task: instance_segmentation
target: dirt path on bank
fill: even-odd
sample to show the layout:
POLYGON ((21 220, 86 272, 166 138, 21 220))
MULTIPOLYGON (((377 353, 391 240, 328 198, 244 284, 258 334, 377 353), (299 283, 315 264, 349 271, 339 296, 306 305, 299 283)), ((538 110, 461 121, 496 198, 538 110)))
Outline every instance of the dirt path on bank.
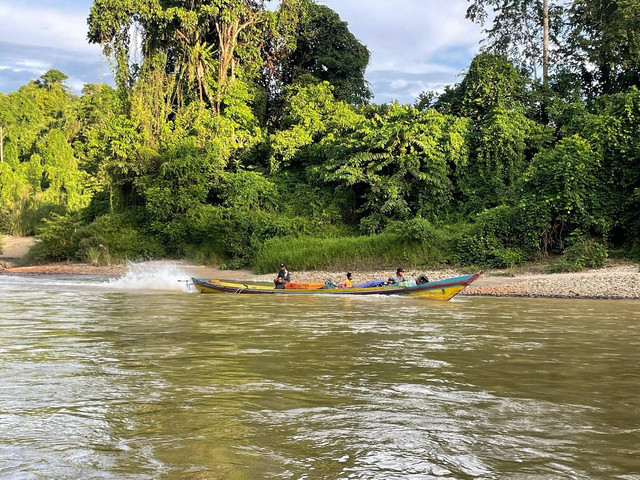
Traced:
POLYGON ((17 237, 6 235, 0 235, 0 260, 9 261, 16 261, 23 257, 28 251, 31 246, 36 242, 32 237, 17 237))

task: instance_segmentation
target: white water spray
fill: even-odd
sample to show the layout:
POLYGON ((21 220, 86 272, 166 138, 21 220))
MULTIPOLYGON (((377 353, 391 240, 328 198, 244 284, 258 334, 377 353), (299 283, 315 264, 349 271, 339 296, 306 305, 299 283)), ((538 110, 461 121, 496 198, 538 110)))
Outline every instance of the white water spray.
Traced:
POLYGON ((146 262, 142 263, 130 263, 124 276, 109 281, 109 287, 126 290, 153 290, 172 291, 189 292, 186 280, 190 279, 190 274, 179 266, 174 264, 163 262, 146 262))

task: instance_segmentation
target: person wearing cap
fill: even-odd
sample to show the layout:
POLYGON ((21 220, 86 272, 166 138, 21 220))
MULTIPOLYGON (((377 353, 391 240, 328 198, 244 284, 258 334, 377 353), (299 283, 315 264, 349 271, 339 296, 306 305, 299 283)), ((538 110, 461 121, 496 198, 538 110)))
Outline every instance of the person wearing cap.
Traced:
POLYGON ((388 279, 388 284, 393 284, 402 282, 406 280, 404 276, 404 270, 402 267, 398 267, 396 274, 388 279))
POLYGON ((290 275, 284 263, 280 263, 280 269, 277 275, 274 279, 275 289, 285 289, 285 283, 291 281, 290 275))

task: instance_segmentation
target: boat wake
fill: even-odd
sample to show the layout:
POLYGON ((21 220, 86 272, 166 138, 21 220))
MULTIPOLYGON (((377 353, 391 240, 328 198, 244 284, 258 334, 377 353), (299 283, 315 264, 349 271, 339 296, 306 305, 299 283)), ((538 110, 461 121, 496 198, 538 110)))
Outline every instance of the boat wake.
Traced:
POLYGON ((107 286, 112 289, 132 291, 133 290, 139 291, 150 290, 189 292, 187 281, 191 275, 178 265, 159 262, 145 262, 143 263, 133 263, 129 265, 126 273, 121 277, 114 279, 110 279, 107 286))
POLYGON ((162 291, 169 292, 196 292, 188 287, 187 280, 191 277, 190 273, 181 266, 167 262, 153 262, 130 263, 125 274, 116 278, 99 275, 81 275, 59 274, 35 275, 22 275, 0 276, 0 291, 4 288, 28 289, 39 288, 90 290, 117 291, 156 292, 162 291))

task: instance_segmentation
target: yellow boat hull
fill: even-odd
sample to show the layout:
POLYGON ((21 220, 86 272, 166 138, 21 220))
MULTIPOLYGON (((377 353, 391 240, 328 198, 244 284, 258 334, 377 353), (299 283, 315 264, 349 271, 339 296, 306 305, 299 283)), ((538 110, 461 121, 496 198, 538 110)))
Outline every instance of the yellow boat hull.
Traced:
POLYGON ((276 289, 272 286, 233 282, 221 280, 210 280, 191 278, 195 287, 201 293, 265 294, 286 295, 302 295, 306 294, 325 295, 398 295, 417 296, 434 300, 447 301, 459 293, 468 285, 477 279, 483 272, 479 272, 475 274, 456 277, 420 285, 414 285, 409 282, 375 287, 359 288, 319 288, 305 289, 301 288, 291 289, 276 289))

